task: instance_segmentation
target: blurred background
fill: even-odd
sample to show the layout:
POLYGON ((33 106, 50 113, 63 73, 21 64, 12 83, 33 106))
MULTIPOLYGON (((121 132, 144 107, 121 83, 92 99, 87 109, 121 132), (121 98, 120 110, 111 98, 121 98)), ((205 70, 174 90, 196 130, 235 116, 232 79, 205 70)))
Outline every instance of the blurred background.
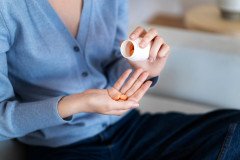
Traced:
POLYGON ((235 35, 240 35, 239 23, 240 19, 240 0, 169 0, 149 0, 151 1, 143 0, 129 0, 130 4, 130 26, 134 26, 145 23, 186 29, 194 29, 207 31, 212 32, 225 33, 235 35), (211 24, 203 24, 207 22, 211 24))
POLYGON ((149 92, 147 96, 143 99, 141 108, 143 112, 160 112, 177 111, 189 113, 199 113, 221 108, 240 108, 240 0, 129 0, 130 4, 130 22, 129 33, 138 26, 143 26, 147 29, 154 27, 158 29, 159 33, 171 47, 171 55, 165 69, 161 75, 158 85, 149 92))
POLYGON ((200 5, 215 4, 216 0, 130 0, 130 21, 132 25, 137 24, 144 22, 151 21, 155 20, 156 22, 167 21, 165 17, 170 17, 175 18, 177 19, 176 24, 179 19, 183 18, 186 12, 193 7, 200 5), (159 19, 157 18, 159 15, 159 19))
MULTIPOLYGON (((235 108, 240 109, 240 0, 129 0, 130 4, 129 13, 130 20, 129 33, 138 26, 142 26, 148 29, 153 26, 158 29, 159 33, 171 47, 171 54, 167 64, 159 79, 158 85, 152 89, 143 99, 140 108, 142 112, 164 112, 175 111, 189 113, 200 113, 222 108, 235 108)), ((0 160, 24 160, 24 148, 13 140, 0 143, 0 160)))

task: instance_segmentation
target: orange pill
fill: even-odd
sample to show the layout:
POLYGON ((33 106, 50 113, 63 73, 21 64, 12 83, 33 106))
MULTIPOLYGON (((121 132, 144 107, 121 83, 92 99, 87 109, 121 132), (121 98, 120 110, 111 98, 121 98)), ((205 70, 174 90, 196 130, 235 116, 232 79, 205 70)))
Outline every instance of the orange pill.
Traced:
POLYGON ((132 56, 134 52, 134 47, 135 46, 131 45, 129 47, 130 52, 129 50, 130 56, 132 56))
POLYGON ((128 97, 127 96, 122 94, 120 97, 120 100, 124 100, 124 101, 128 99, 128 97))
POLYGON ((134 52, 134 50, 131 50, 130 52, 130 56, 132 56, 134 52))
POLYGON ((115 96, 111 98, 116 101, 120 99, 121 95, 122 94, 118 94, 115 96))

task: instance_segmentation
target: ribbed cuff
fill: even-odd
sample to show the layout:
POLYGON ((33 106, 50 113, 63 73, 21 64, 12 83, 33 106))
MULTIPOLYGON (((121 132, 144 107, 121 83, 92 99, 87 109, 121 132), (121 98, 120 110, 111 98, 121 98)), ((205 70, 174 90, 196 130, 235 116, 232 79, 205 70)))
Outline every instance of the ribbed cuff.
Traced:
POLYGON ((71 119, 65 120, 61 118, 58 112, 58 103, 62 97, 54 97, 56 98, 52 98, 41 101, 36 102, 22 103, 16 104, 13 115, 12 119, 14 127, 15 128, 17 133, 26 134, 37 130, 54 126, 63 124, 69 121, 71 121, 71 119))

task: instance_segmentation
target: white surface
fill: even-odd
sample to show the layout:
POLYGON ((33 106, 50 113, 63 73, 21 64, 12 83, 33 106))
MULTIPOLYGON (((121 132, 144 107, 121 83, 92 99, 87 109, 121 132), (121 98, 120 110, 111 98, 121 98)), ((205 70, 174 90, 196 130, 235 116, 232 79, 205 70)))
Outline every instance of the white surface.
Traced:
POLYGON ((188 102, 188 101, 179 100, 171 98, 156 96, 148 94, 146 95, 145 95, 140 104, 140 108, 139 109, 143 112, 148 112, 153 113, 160 112, 164 113, 165 112, 175 112, 192 113, 203 113, 217 109, 214 107, 208 106, 200 104, 188 102))
POLYGON ((240 13, 240 1, 238 0, 218 0, 218 3, 220 7, 221 8, 226 11, 235 12, 240 13))

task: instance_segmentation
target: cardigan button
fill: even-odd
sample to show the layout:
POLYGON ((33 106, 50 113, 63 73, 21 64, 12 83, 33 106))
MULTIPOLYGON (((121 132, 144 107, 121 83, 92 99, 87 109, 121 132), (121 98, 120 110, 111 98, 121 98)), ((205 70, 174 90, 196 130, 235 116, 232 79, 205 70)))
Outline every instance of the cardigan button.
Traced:
POLYGON ((80 50, 81 49, 77 46, 73 46, 75 47, 73 48, 75 52, 79 52, 80 50))
POLYGON ((82 72, 82 76, 85 77, 87 77, 89 75, 88 72, 82 72))
POLYGON ((103 123, 102 126, 104 128, 105 128, 109 125, 107 123, 103 123))

